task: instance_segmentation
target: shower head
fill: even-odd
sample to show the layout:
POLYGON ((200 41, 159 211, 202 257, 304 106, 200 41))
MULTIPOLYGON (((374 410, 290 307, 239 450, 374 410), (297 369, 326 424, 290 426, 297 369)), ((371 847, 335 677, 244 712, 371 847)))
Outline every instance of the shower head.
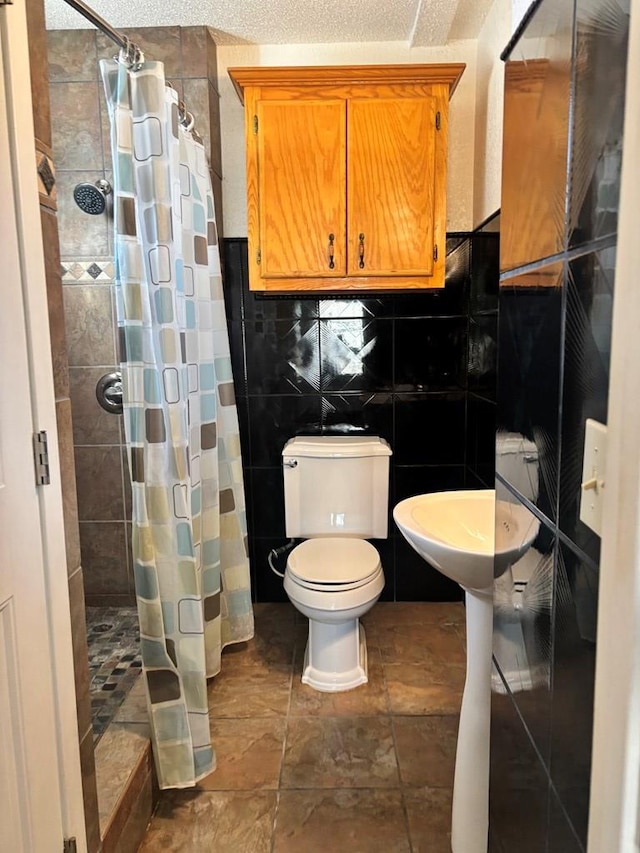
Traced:
POLYGON ((93 215, 98 215, 103 213, 106 208, 106 196, 112 192, 111 184, 106 179, 100 179, 94 184, 87 182, 80 183, 75 187, 73 192, 74 200, 83 212, 93 215))

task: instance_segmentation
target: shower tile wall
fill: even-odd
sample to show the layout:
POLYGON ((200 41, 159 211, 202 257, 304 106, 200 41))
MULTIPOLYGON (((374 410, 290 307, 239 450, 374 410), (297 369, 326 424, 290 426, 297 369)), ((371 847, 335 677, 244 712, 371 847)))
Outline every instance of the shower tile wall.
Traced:
MULTIPOLYGON (((517 433, 536 445, 538 488, 518 488, 520 483, 498 464, 498 483, 504 496, 528 507, 538 518, 541 530, 526 557, 528 582, 521 594, 503 578, 496 585, 494 601, 494 684, 491 743, 491 852, 577 853, 586 849, 590 771, 599 554, 599 538, 578 520, 586 418, 606 422, 628 23, 627 3, 610 0, 542 0, 511 52, 506 66, 497 411, 498 433, 517 433), (520 597, 520 608, 514 611, 514 594, 520 597)), ((513 577, 523 574, 519 563, 513 577)))
MULTIPOLYGON (((383 600, 457 600, 461 590, 430 567, 408 546, 393 523, 390 512, 397 501, 421 492, 481 486, 480 472, 488 454, 493 472, 493 419, 489 429, 479 430, 473 444, 473 471, 467 469, 467 395, 470 294, 474 293, 474 317, 494 316, 497 290, 496 235, 480 235, 475 265, 480 284, 475 289, 470 280, 476 249, 475 234, 453 234, 448 236, 446 287, 442 290, 411 294, 314 297, 272 297, 248 292, 246 239, 224 240, 226 301, 243 450, 254 595, 259 602, 287 600, 280 581, 267 566, 267 553, 285 542, 281 452, 286 441, 298 433, 379 434, 392 446, 389 539, 375 542, 380 551, 386 579, 383 600), (484 284, 480 273, 487 269, 484 284)), ((485 358, 472 376, 479 392, 473 396, 493 407, 492 375, 485 358)))
MULTIPOLYGON (((48 32, 49 86, 51 104, 52 142, 57 171, 57 194, 63 291, 80 528, 80 539, 86 603, 101 606, 134 603, 130 548, 130 506, 129 483, 121 417, 104 412, 96 402, 95 389, 99 377, 114 370, 118 361, 114 316, 111 199, 106 214, 94 216, 82 212, 73 201, 73 189, 80 181, 93 183, 103 176, 112 181, 108 114, 100 80, 98 60, 112 57, 118 48, 94 29, 48 32)), ((211 33, 207 27, 165 27, 122 31, 142 47, 148 59, 164 61, 167 76, 196 119, 196 126, 209 153, 217 216, 222 234, 221 186, 222 182, 216 49, 211 33)))

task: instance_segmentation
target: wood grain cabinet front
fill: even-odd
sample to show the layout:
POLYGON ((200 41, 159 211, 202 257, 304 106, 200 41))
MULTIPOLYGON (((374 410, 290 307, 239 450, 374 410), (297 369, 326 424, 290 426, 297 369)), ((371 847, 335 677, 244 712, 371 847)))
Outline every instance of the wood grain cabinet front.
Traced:
POLYGON ((247 200, 250 284, 251 290, 279 292, 433 288, 444 286, 446 203, 447 102, 465 67, 461 64, 441 65, 353 66, 298 68, 229 68, 229 73, 244 104, 247 133, 247 200))

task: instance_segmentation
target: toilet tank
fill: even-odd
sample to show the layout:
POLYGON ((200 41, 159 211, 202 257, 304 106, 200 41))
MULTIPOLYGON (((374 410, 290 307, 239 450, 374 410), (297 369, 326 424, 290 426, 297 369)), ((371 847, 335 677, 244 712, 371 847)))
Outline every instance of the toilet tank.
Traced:
POLYGON ((496 439, 496 471, 521 493, 526 498, 535 503, 538 497, 539 481, 539 456, 536 444, 519 433, 505 432, 498 432, 496 439))
POLYGON ((319 437, 302 436, 289 440, 282 451, 283 463, 286 533, 289 538, 309 538, 325 536, 339 536, 363 538, 387 538, 390 446, 384 440, 376 436, 348 437, 323 436, 319 437))

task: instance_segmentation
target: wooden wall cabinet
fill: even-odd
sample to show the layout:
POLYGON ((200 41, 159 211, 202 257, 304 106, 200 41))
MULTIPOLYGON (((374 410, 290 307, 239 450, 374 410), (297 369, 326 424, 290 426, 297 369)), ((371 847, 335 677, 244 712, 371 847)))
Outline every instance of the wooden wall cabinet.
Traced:
POLYGON ((233 68, 228 71, 245 108, 246 131, 249 276, 251 290, 279 292, 433 288, 444 286, 446 206, 447 103, 464 69, 464 64, 378 66, 286 67, 233 68))

